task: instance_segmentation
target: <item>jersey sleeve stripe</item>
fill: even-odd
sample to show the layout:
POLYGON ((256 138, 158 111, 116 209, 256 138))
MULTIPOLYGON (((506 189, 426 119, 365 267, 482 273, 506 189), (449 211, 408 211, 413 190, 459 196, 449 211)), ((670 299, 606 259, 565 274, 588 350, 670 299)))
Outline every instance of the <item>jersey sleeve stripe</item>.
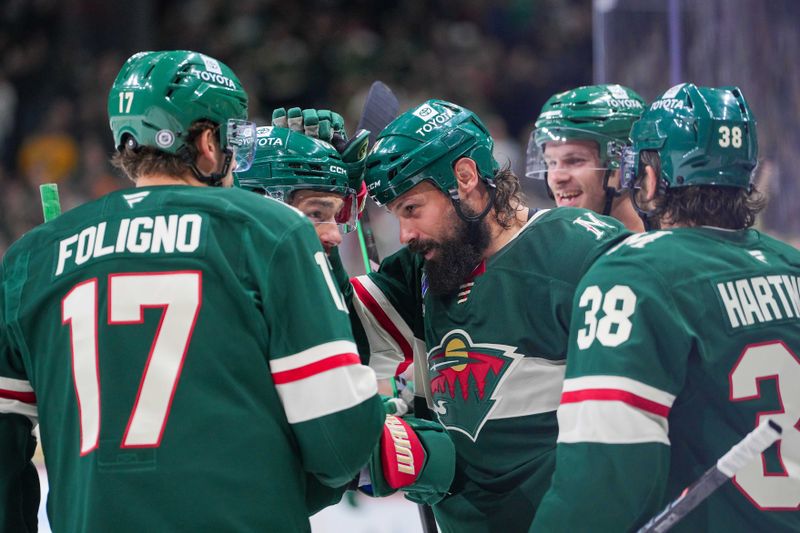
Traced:
POLYGON ((558 443, 577 443, 588 442, 606 444, 626 444, 659 443, 669 445, 668 428, 668 418, 633 407, 628 403, 617 401, 602 401, 586 400, 573 403, 562 403, 557 412, 559 427, 558 443))
POLYGON ((33 389, 30 384, 27 380, 23 380, 3 377, 0 377, 0 390, 6 390, 20 392, 33 392, 33 389))
POLYGON ((563 393, 597 389, 607 389, 612 390, 625 391, 634 395, 663 406, 670 408, 675 400, 675 396, 666 391, 657 388, 631 378, 611 375, 597 375, 593 376, 587 376, 565 379, 563 387, 563 393))
POLYGON ((403 359, 397 366, 394 372, 395 376, 403 373, 413 361, 413 351, 410 341, 413 337, 411 331, 379 288, 366 275, 350 278, 356 297, 354 302, 357 314, 361 317, 365 311, 371 315, 382 329, 386 332, 397 345, 402 353, 403 359))
POLYGON ((14 400, 29 404, 36 404, 36 395, 32 392, 22 392, 11 390, 4 389, 0 388, 0 399, 14 400))
POLYGON ((348 341, 333 341, 312 347, 297 353, 270 360, 270 368, 273 375, 305 367, 337 355, 346 354, 353 354, 357 353, 357 348, 354 342, 348 341))
POLYGON ((35 404, 27 403, 16 400, 8 399, 0 397, 0 414, 16 414, 28 417, 35 426, 38 422, 38 409, 35 404))
POLYGON ((354 353, 345 353, 331 356, 307 365, 289 370, 273 373, 274 384, 278 385, 300 380, 336 368, 349 365, 360 364, 360 359, 358 355, 354 353))
POLYGON ((636 408, 653 414, 657 416, 666 417, 669 415, 670 407, 658 403, 647 399, 627 391, 611 389, 588 389, 584 390, 567 392, 562 392, 561 403, 564 404, 581 402, 590 400, 599 401, 620 401, 628 404, 636 408))
POLYGON ((281 400, 289 423, 295 424, 339 412, 355 406, 377 394, 377 383, 374 372, 368 367, 358 364, 337 367, 315 374, 303 379, 275 385, 281 400))

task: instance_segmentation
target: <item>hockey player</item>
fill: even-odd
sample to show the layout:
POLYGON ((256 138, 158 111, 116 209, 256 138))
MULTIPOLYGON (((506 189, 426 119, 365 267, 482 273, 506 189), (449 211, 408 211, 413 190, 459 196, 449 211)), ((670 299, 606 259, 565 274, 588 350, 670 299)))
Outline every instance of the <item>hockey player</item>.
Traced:
MULTIPOLYGON (((349 288, 349 280, 339 258, 337 247, 341 240, 341 233, 347 233, 355 228, 360 200, 356 191, 362 189, 364 159, 368 132, 359 133, 351 140, 347 139, 340 114, 318 111, 324 117, 320 122, 316 110, 306 110, 302 122, 296 131, 283 127, 258 127, 254 162, 249 170, 236 173, 236 181, 240 187, 283 202, 297 209, 314 223, 319 239, 330 259, 337 285, 349 288), (330 142, 334 132, 342 136, 343 156, 330 142), (357 156, 343 162, 354 143, 365 143, 352 151, 357 156), (324 131, 309 131, 312 126, 321 126, 324 131)), ((409 416, 401 420, 395 416, 387 416, 384 428, 384 437, 369 462, 371 488, 364 490, 375 496, 386 496, 401 488, 412 501, 427 503, 436 502, 443 497, 453 477, 454 455, 450 440, 439 425, 409 416), (435 454, 435 463, 426 459, 435 454)), ((339 500, 347 485, 334 489, 309 481, 306 500, 311 513, 339 500)), ((391 415, 405 415, 405 402, 387 400, 386 406, 391 415)), ((289 110, 290 116, 300 116, 299 107, 289 110)), ((273 123, 279 122, 287 115, 284 110, 273 123)), ((365 361, 369 354, 363 349, 365 361)), ((362 474, 362 486, 366 483, 362 474)))
POLYGON ((619 168, 622 151, 628 144, 630 128, 644 110, 644 100, 633 90, 617 84, 580 87, 553 95, 544 105, 529 140, 525 174, 530 178, 544 179, 548 195, 555 200, 557 206, 583 207, 618 219, 631 231, 644 231, 643 224, 632 205, 628 193, 620 189, 619 168))
POLYGON ((800 251, 750 228, 764 203, 753 187, 752 174, 757 162, 756 122, 739 88, 705 88, 683 83, 669 90, 649 107, 632 129, 632 147, 623 168, 623 187, 632 191, 636 206, 658 230, 631 237, 610 251, 591 268, 578 287, 573 314, 566 379, 558 413, 560 431, 554 484, 544 499, 531 531, 629 531, 637 529, 698 477, 765 417, 783 425, 782 441, 742 469, 736 476, 676 525, 675 531, 800 531, 800 315, 800 251))
POLYGON ((241 187, 281 201, 298 209, 314 224, 319 240, 328 255, 342 242, 342 235, 355 229, 358 216, 358 203, 357 192, 363 182, 363 164, 355 179, 349 179, 346 166, 337 150, 328 143, 293 131, 284 127, 265 126, 257 128, 257 144, 254 163, 250 169, 244 172, 236 172, 236 179, 241 187))
POLYGON ((425 395, 425 402, 453 439, 457 454, 456 475, 447 497, 433 507, 442 531, 526 531, 552 475, 557 428, 555 414, 561 390, 567 343, 567 328, 576 284, 593 260, 628 233, 618 221, 582 209, 568 208, 530 213, 520 199, 518 177, 500 168, 492 156, 493 140, 479 118, 466 108, 440 100, 431 100, 402 114, 383 130, 367 159, 365 179, 370 195, 400 220, 400 240, 407 246, 384 260, 378 272, 353 279, 353 304, 369 338, 372 366, 382 378, 398 374, 414 360, 416 388, 425 395))
POLYGON ((31 428, 39 422, 50 485, 48 513, 54 531, 309 531, 306 486, 312 482, 338 487, 352 478, 367 461, 385 421, 372 370, 359 364, 345 308, 311 224, 296 211, 231 186, 233 165, 247 166, 255 138, 255 126, 246 122, 247 97, 233 71, 217 60, 191 51, 142 52, 128 59, 112 87, 107 105, 117 153, 113 161, 134 180, 138 189, 115 192, 69 212, 27 234, 6 252, 0 275, 0 530, 23 531, 36 528, 28 463, 33 446, 31 428))

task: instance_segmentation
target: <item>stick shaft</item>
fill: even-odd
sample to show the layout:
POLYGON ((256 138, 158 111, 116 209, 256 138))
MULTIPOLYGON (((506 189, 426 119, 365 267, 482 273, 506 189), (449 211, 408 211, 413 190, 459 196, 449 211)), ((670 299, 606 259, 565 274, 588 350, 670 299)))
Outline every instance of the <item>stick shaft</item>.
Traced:
POLYGON ((639 529, 637 533, 661 533, 669 530, 721 486, 734 476, 738 471, 752 461, 781 437, 781 427, 772 420, 766 420, 735 445, 695 482, 683 491, 681 495, 639 529))

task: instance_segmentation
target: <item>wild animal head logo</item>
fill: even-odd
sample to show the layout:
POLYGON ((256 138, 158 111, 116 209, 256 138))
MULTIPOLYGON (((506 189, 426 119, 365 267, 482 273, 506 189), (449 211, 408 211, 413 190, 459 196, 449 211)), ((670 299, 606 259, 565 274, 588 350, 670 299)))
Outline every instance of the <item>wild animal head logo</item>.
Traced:
POLYGON ((464 330, 453 330, 443 337, 441 344, 428 352, 428 361, 430 376, 430 384, 434 408, 442 424, 450 430, 464 433, 474 442, 500 399, 497 395, 509 370, 523 355, 516 353, 516 347, 497 344, 475 343, 464 330))

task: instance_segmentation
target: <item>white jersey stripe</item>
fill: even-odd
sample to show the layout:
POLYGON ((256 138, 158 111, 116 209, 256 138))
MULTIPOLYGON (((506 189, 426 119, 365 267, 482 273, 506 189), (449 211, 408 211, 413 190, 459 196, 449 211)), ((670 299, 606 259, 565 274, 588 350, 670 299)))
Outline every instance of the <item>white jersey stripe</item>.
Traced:
POLYGON ((600 401, 589 400, 581 402, 561 404, 557 413, 559 428, 558 443, 571 443, 590 442, 606 444, 630 444, 656 442, 669 445, 667 418, 634 407, 622 401, 600 401))
POLYGON ((270 360, 270 368, 273 374, 292 370, 312 364, 335 355, 346 353, 358 353, 355 343, 348 341, 333 341, 306 349, 298 353, 276 359, 270 360))
POLYGON ((424 355, 424 348, 420 350, 420 346, 424 347, 424 343, 413 335, 411 328, 405 322, 380 289, 367 275, 355 278, 360 285, 372 297, 399 334, 401 338, 396 338, 386 327, 382 322, 358 296, 358 290, 354 291, 353 305, 356 313, 364 328, 370 347, 370 367, 374 369, 379 379, 390 378, 403 373, 411 362, 424 355))
POLYGON ((675 396, 667 392, 630 378, 618 376, 604 375, 597 375, 595 376, 588 376, 566 379, 563 386, 563 392, 575 392, 594 389, 613 389, 628 392, 669 408, 671 407, 675 400, 675 396))
POLYGON ((361 365, 347 365, 313 375, 301 380, 276 385, 276 389, 282 402, 288 421, 294 424, 329 415, 352 407, 374 396, 377 392, 377 383, 374 372, 368 367, 361 365))
POLYGON ((35 427, 38 423, 38 410, 36 405, 14 400, 4 398, 0 398, 0 414, 16 414, 28 417, 32 422, 35 427))
POLYGON ((10 378, 0 377, 0 389, 18 392, 34 392, 30 384, 27 380, 23 380, 10 378))

